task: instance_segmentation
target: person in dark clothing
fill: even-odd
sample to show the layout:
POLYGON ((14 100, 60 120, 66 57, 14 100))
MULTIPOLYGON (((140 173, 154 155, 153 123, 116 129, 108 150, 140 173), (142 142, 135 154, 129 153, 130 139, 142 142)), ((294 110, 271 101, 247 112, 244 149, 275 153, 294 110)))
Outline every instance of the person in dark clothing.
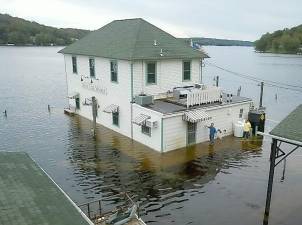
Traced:
POLYGON ((214 123, 211 123, 211 125, 206 127, 209 128, 209 134, 210 144, 214 144, 214 141, 215 135, 217 132, 216 128, 214 127, 214 123))

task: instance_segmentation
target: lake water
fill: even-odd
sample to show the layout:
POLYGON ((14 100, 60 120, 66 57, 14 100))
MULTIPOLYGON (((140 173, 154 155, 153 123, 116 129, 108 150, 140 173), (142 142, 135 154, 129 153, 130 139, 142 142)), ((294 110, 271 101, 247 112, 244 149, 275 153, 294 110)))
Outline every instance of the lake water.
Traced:
MULTIPOLYGON (((99 125, 96 139, 92 138, 90 121, 79 117, 69 117, 63 114, 63 109, 67 103, 63 56, 56 53, 61 49, 56 47, 0 47, 0 111, 8 110, 8 117, 0 116, 0 151, 26 151, 38 162, 71 197, 78 204, 101 198, 105 199, 104 208, 109 209, 121 203, 114 195, 121 191, 128 191, 140 203, 143 219, 149 224, 173 224, 178 225, 189 224, 230 225, 239 224, 249 225, 262 224, 268 175, 270 139, 243 141, 231 137, 216 143, 214 147, 203 144, 161 155, 99 125), (50 114, 47 109, 48 103, 52 107, 50 114)), ((302 57, 290 55, 257 54, 249 47, 205 47, 211 58, 206 61, 235 72, 302 87, 302 57)), ((297 151, 287 160, 285 177, 283 177, 283 165, 279 165, 276 170, 270 218, 271 224, 301 224, 302 194, 301 196, 302 178, 302 151, 297 151)), ((270 129, 298 105, 302 103, 302 92, 264 86, 264 104, 267 108, 268 123, 266 128, 270 129)), ((220 85, 228 91, 236 93, 238 86, 242 86, 242 95, 254 98, 257 105, 259 97, 259 88, 255 82, 242 79, 207 64, 203 69, 203 81, 212 85, 214 76, 220 75, 220 85)))

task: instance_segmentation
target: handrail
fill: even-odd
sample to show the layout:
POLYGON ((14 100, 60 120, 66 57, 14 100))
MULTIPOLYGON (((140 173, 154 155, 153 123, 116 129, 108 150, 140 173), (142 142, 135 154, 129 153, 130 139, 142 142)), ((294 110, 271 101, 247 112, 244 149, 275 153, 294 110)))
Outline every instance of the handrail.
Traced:
MULTIPOLYGON (((87 208, 87 213, 89 218, 93 220, 97 218, 98 217, 97 213, 93 218, 91 214, 94 211, 91 211, 91 204, 98 203, 98 209, 97 208, 96 212, 98 211, 100 217, 103 215, 108 213, 102 213, 102 200, 104 200, 106 199, 104 198, 100 199, 98 199, 81 204, 78 205, 78 207, 82 207, 86 206, 87 208)), ((128 194, 127 192, 124 192, 117 194, 109 198, 105 198, 107 199, 118 196, 123 196, 127 198, 126 202, 128 200, 130 201, 132 205, 136 205, 137 207, 137 215, 139 218, 139 205, 135 203, 132 199, 128 194)))
POLYGON ((191 106, 204 104, 216 102, 221 101, 221 92, 220 88, 214 87, 209 88, 204 90, 200 89, 194 89, 191 91, 187 93, 187 108, 189 108, 191 106))

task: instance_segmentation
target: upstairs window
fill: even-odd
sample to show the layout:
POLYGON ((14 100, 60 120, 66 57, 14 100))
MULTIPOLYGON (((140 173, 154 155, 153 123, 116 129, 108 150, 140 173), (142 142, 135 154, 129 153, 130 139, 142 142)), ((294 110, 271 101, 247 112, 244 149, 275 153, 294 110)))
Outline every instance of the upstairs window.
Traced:
POLYGON ((183 81, 187 81, 191 80, 191 61, 183 61, 183 81))
POLYGON ((118 70, 117 72, 118 68, 117 65, 117 61, 111 61, 110 63, 111 77, 111 81, 114 82, 118 82, 118 70))
POLYGON ((89 58, 89 63, 90 73, 90 77, 95 78, 95 59, 93 58, 89 58))
POLYGON ((76 56, 72 56, 72 67, 73 73, 77 74, 77 60, 76 56))
POLYGON ((113 125, 119 126, 119 112, 118 111, 116 112, 112 112, 112 119, 113 125))
POLYGON ((156 62, 148 62, 147 65, 147 84, 156 84, 156 62))

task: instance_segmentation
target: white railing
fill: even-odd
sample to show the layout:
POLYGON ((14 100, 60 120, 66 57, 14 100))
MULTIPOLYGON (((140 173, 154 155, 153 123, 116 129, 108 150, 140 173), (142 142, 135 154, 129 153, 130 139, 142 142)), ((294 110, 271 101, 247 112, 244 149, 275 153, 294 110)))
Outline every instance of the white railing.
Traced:
POLYGON ((187 92, 187 108, 189 108, 191 106, 199 105, 204 104, 208 104, 216 102, 220 102, 222 99, 221 100, 221 95, 222 93, 220 88, 216 87, 213 87, 209 86, 211 87, 206 87, 206 89, 200 89, 194 88, 187 92))

